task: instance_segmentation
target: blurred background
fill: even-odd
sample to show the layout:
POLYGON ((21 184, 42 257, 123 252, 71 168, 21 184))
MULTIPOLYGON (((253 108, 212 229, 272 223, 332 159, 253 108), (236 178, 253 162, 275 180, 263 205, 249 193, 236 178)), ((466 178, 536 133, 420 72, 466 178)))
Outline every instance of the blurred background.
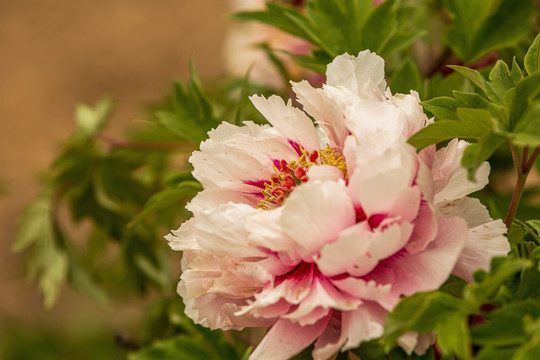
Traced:
MULTIPOLYGON (((123 306, 108 307, 99 305, 67 288, 63 289, 57 304, 50 312, 43 310, 43 299, 37 288, 24 278, 24 255, 11 252, 20 211, 37 195, 39 174, 46 169, 59 150, 59 144, 75 129, 74 114, 76 102, 94 103, 104 95, 112 95, 117 104, 110 131, 121 134, 124 128, 145 114, 145 106, 161 99, 169 93, 173 79, 186 80, 189 76, 189 62, 192 58, 203 81, 217 77, 223 71, 221 58, 225 32, 229 24, 226 18, 227 4, 224 0, 189 1, 185 0, 83 0, 71 1, 49 0, 28 0, 14 1, 0 0, 0 214, 0 342, 3 347, 28 345, 41 348, 39 359, 56 358, 57 332, 72 338, 72 351, 83 348, 81 342, 92 342, 93 333, 110 338, 110 346, 114 347, 114 335, 129 334, 141 319, 144 303, 127 303, 123 306)), ((110 354, 107 349, 96 349, 96 354, 87 354, 88 358, 100 358, 99 351, 110 354)), ((102 346, 107 342, 94 340, 102 346)))

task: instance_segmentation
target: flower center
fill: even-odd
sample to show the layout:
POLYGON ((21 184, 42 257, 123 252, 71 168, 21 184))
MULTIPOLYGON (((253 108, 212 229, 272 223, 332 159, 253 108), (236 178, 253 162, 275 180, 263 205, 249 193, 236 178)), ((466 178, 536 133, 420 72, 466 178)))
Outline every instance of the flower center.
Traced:
POLYGON ((263 199, 259 201, 257 208, 269 210, 280 206, 293 190, 296 186, 308 181, 307 170, 314 165, 330 165, 340 169, 346 180, 348 176, 346 164, 344 158, 338 152, 328 145, 325 149, 314 150, 310 154, 300 146, 300 150, 302 154, 297 161, 291 161, 287 163, 285 160, 276 161, 273 167, 274 173, 269 180, 265 182, 265 186, 262 190, 263 199))

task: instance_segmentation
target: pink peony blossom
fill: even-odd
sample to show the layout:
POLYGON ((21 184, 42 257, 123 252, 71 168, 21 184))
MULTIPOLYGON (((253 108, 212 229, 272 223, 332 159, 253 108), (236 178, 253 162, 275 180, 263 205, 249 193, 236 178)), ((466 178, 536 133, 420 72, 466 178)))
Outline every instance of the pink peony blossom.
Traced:
MULTIPOLYGON (((438 151, 433 145, 419 152, 406 142, 407 138, 430 122, 423 113, 416 93, 392 95, 385 82, 383 58, 364 50, 356 57, 346 54, 337 57, 327 68, 327 84, 318 90, 305 81, 293 84, 293 89, 303 107, 303 111, 275 96, 268 98, 254 96, 250 99, 271 125, 257 125, 251 122, 238 126, 225 123, 209 133, 209 137, 191 157, 195 176, 205 188, 187 206, 194 216, 166 238, 172 248, 183 251, 182 272, 178 290, 186 305, 186 314, 196 322, 213 329, 240 329, 244 327, 271 327, 250 359, 287 359, 314 342, 313 358, 324 359, 382 335, 385 315, 395 307, 401 296, 436 289, 453 273, 471 282, 474 270, 488 269, 491 257, 509 252, 503 221, 491 219, 485 207, 478 200, 466 196, 484 187, 488 183, 489 164, 485 163, 478 169, 476 181, 469 181, 460 163, 467 142, 454 140, 438 151)), ((410 333, 400 338, 399 343, 407 352, 424 352, 431 340, 428 336, 410 333)))

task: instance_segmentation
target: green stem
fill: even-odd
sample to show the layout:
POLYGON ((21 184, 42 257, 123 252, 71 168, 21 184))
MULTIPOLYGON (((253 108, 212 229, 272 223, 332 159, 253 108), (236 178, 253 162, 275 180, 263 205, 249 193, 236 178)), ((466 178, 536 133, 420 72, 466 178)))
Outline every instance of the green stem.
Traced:
POLYGON ((540 153, 540 147, 535 148, 531 156, 527 158, 529 149, 525 147, 522 154, 521 161, 517 149, 513 144, 510 144, 513 160, 517 175, 517 177, 512 197, 504 222, 509 230, 515 216, 523 191, 525 186, 527 177, 533 166, 536 159, 540 153))

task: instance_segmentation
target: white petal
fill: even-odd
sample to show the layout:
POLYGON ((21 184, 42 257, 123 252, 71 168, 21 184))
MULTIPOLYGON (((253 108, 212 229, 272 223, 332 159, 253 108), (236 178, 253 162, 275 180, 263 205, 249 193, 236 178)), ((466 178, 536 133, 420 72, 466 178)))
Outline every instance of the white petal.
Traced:
POLYGON ((439 203, 438 207, 441 214, 447 217, 452 217, 457 216, 465 219, 470 229, 471 228, 492 221, 492 220, 486 207, 476 198, 464 197, 464 198, 448 202, 439 203))
POLYGON ((469 144, 464 141, 458 141, 454 139, 445 148, 441 149, 436 153, 432 171, 435 185, 435 190, 434 203, 439 203, 453 201, 483 188, 488 182, 488 178, 490 170, 489 163, 485 162, 480 165, 476 172, 474 181, 470 181, 467 176, 467 170, 461 167, 461 160, 465 149, 469 144))
POLYGON ((326 74, 327 78, 326 84, 337 87, 341 86, 359 94, 362 92, 369 79, 383 92, 386 87, 386 83, 384 79, 384 60, 374 53, 367 50, 360 52, 357 57, 350 55, 346 53, 337 57, 328 65, 326 74))
POLYGON ((475 180, 473 181, 468 180, 467 175, 467 169, 461 168, 454 173, 446 187, 434 196, 434 201, 436 204, 462 198, 463 197, 476 191, 483 189, 487 184, 490 171, 490 167, 489 163, 485 162, 480 165, 475 174, 475 180))
POLYGON ((273 159, 290 161, 298 159, 298 155, 285 138, 279 134, 276 130, 269 126, 256 125, 248 121, 242 128, 225 122, 210 133, 211 137, 200 145, 201 151, 195 151, 188 161, 194 165, 193 176, 203 184, 204 189, 230 189, 235 191, 248 193, 255 192, 260 193, 260 189, 250 183, 267 180, 274 173, 273 166, 273 159))
POLYGON ((299 259, 298 253, 303 253, 303 247, 299 245, 287 236, 281 224, 282 213, 284 208, 280 207, 269 211, 261 211, 245 218, 245 227, 249 234, 248 238, 250 243, 254 246, 267 249, 282 254, 286 254, 291 259, 299 259))
POLYGON ((394 96, 389 97, 389 101, 395 105, 403 113, 406 120, 406 136, 409 137, 427 125, 428 119, 424 113, 420 103, 420 99, 418 93, 412 90, 411 93, 406 95, 402 94, 397 94, 394 96))
POLYGON ((214 209, 199 214, 193 224, 194 230, 194 234, 200 247, 210 254, 219 255, 226 255, 234 257, 248 257, 265 256, 265 253, 254 247, 249 244, 248 239, 249 234, 244 227, 244 218, 255 213, 260 210, 255 209, 250 206, 242 204, 226 203, 214 209))
POLYGON ((344 109, 340 109, 335 101, 329 97, 324 90, 314 88, 306 81, 304 80, 298 83, 292 83, 292 90, 296 93, 298 100, 303 106, 304 110, 314 118, 319 125, 329 137, 331 147, 343 148, 345 139, 348 136, 349 132, 344 123, 343 117, 344 109))
POLYGON ((259 112, 286 138, 309 151, 315 150, 319 148, 319 141, 313 123, 305 113, 298 109, 293 107, 290 100, 286 105, 280 97, 274 95, 266 99, 261 96, 253 95, 250 99, 259 112))
POLYGON ((473 282, 473 273, 477 270, 482 270, 489 271, 491 258, 499 256, 505 256, 510 250, 510 246, 508 240, 504 235, 507 229, 503 222, 499 219, 472 228, 469 232, 469 237, 457 264, 452 273, 463 278, 467 281, 473 282))
POLYGON ((179 229, 171 231, 171 234, 167 234, 164 238, 168 241, 170 248, 177 251, 190 250, 199 250, 201 249, 194 235, 193 225, 196 220, 192 218, 187 221, 183 223, 179 229))
POLYGON ((347 109, 345 123, 350 132, 358 138, 361 138, 367 134, 380 130, 387 132, 395 132, 402 135, 406 138, 407 132, 407 120, 404 114, 396 107, 390 103, 371 99, 359 99, 347 109))
POLYGON ((354 311, 344 312, 342 314, 342 336, 347 336, 347 341, 341 350, 346 350, 357 347, 363 342, 371 340, 380 337, 383 332, 384 315, 386 315, 386 311, 376 304, 367 302, 354 311))
POLYGON ((344 176, 343 172, 335 166, 327 165, 318 165, 312 166, 308 169, 307 175, 310 181, 321 180, 321 181, 325 180, 334 181, 343 180, 344 176))
POLYGON ((375 214, 388 214, 392 209, 404 191, 410 188, 411 184, 411 174, 410 169, 404 168, 396 168, 376 176, 361 183, 358 189, 358 199, 364 211, 368 216, 375 214))

